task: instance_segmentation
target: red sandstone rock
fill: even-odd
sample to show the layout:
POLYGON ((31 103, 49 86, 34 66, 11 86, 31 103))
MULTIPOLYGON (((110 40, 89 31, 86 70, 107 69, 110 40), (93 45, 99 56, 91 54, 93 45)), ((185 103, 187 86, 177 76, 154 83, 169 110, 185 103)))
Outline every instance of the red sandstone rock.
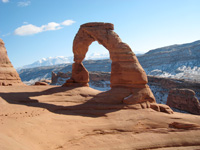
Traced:
POLYGON ((193 90, 187 89, 172 89, 169 93, 167 100, 167 106, 168 104, 171 108, 172 107, 189 112, 195 114, 200 114, 200 105, 198 100, 195 96, 195 92, 193 90))
POLYGON ((124 99, 123 102, 126 104, 135 104, 145 102, 147 101, 153 103, 155 102, 155 99, 153 93, 152 94, 151 90, 148 85, 143 86, 142 88, 142 86, 138 88, 137 86, 137 88, 133 88, 130 96, 129 97, 124 99))
POLYGON ((89 73, 83 65, 82 63, 78 64, 80 63, 74 63, 72 66, 72 79, 73 79, 75 83, 88 83, 89 81, 89 73))
POLYGON ((196 129, 200 128, 200 125, 199 124, 184 122, 174 122, 170 124, 169 125, 170 128, 183 129, 189 130, 190 129, 196 129))
POLYGON ((0 39, 0 86, 4 86, 19 85, 24 85, 21 80, 16 70, 15 70, 8 57, 6 49, 4 45, 4 43, 2 39, 0 39))
POLYGON ((45 86, 50 85, 48 83, 39 81, 34 83, 36 84, 34 85, 41 85, 45 86))
MULTIPOLYGON (((73 41, 73 47, 74 59, 75 63, 73 64, 72 75, 71 79, 73 79, 75 83, 89 83, 89 75, 87 71, 84 67, 82 63, 88 50, 88 48, 92 42, 96 41, 100 44, 104 46, 109 51, 110 55, 110 59, 112 60, 111 75, 111 88, 116 87, 121 87, 128 88, 132 89, 132 96, 122 102, 129 104, 133 104, 140 103, 148 101, 155 104, 155 99, 150 89, 146 84, 148 83, 147 77, 145 72, 141 66, 137 58, 130 48, 127 44, 122 42, 118 35, 114 31, 114 25, 110 23, 101 23, 95 22, 93 23, 89 23, 81 25, 81 26, 73 41)), ((67 82, 62 86, 67 86, 70 84, 67 82)), ((70 85, 74 85, 71 82, 70 85)))

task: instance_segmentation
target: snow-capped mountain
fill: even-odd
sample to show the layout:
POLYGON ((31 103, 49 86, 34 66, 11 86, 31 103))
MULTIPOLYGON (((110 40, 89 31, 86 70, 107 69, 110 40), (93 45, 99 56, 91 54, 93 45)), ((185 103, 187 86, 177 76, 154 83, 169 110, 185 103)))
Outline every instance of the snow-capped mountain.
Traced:
POLYGON ((61 64, 72 63, 73 61, 73 57, 71 56, 67 57, 61 56, 56 56, 58 57, 53 57, 43 58, 40 60, 36 61, 31 64, 27 65, 17 68, 18 73, 21 69, 32 68, 44 66, 51 66, 61 64))
POLYGON ((86 55, 85 61, 86 60, 98 60, 105 59, 109 59, 109 52, 105 52, 107 53, 92 53, 92 54, 88 56, 86 55))
MULTIPOLYGON (((17 70, 18 72, 23 69, 32 68, 46 66, 51 66, 61 64, 73 63, 73 56, 56 56, 58 57, 53 57, 43 58, 40 60, 36 61, 31 64, 27 65, 17 68, 17 70)), ((93 53, 91 54, 86 56, 85 60, 96 60, 109 59, 109 53, 93 53)))

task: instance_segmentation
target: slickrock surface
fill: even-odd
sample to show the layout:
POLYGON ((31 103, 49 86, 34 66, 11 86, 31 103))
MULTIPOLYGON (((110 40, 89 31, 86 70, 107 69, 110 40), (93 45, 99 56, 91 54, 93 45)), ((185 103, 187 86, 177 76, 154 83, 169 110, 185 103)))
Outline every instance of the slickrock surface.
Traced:
POLYGON ((41 85, 45 86, 50 85, 48 83, 40 81, 36 82, 35 81, 35 85, 41 85))
POLYGON ((4 43, 2 39, 0 39, 0 86, 6 86, 19 85, 23 85, 23 84, 16 70, 15 70, 8 57, 6 49, 4 45, 4 43))
POLYGON ((139 62, 136 56, 132 51, 130 47, 120 39, 118 35, 114 31, 114 25, 110 23, 105 23, 95 22, 93 23, 88 23, 81 25, 79 30, 74 39, 73 43, 74 63, 72 67, 72 75, 71 79, 66 82, 63 86, 71 86, 80 84, 81 85, 88 86, 89 78, 89 74, 85 67, 83 66, 82 62, 84 59, 89 47, 92 42, 96 41, 103 46, 109 51, 110 55, 110 59, 112 60, 111 71, 111 77, 110 81, 111 85, 111 88, 118 87, 125 87, 131 89, 128 98, 124 99, 123 103, 130 104, 134 104, 138 103, 147 102, 155 103, 155 98, 147 84, 148 83, 147 76, 145 72, 139 62))
POLYGON ((171 108, 172 107, 189 112, 195 114, 200 115, 200 104, 196 96, 195 97, 195 92, 193 90, 187 89, 172 89, 169 93, 167 100, 167 106, 168 104, 171 108))
MULTIPOLYGON (((200 149, 200 116, 196 115, 185 114, 177 113, 169 114, 155 111, 150 108, 145 108, 147 104, 127 105, 120 103, 120 94, 111 96, 114 93, 119 93, 122 89, 116 88, 106 92, 101 92, 88 87, 67 87, 45 86, 19 86, 19 88, 12 86, 1 87, 0 94, 0 149, 3 150, 74 150, 120 150, 124 149, 131 150, 137 149, 138 150, 150 149, 161 150, 175 150, 173 149, 187 150, 200 149)), ((126 94, 125 89, 122 93, 126 94)))

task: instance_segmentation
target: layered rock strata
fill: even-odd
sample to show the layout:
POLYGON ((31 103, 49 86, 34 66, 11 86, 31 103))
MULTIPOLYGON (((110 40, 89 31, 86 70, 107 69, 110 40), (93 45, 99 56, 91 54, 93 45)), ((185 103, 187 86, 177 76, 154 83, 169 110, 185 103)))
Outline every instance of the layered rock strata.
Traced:
POLYGON ((200 104, 196 96, 195 97, 195 92, 193 90, 187 89, 172 89, 169 93, 167 101, 167 105, 169 105, 171 107, 186 111, 194 114, 200 115, 200 104))
POLYGON ((6 49, 4 45, 4 43, 2 39, 0 39, 0 86, 6 86, 19 85, 23 85, 23 84, 16 70, 15 70, 8 57, 6 49))
POLYGON ((110 80, 111 84, 111 88, 115 88, 122 87, 126 88, 131 89, 129 94, 127 96, 123 101, 123 103, 128 104, 133 104, 145 102, 155 103, 155 99, 148 85, 147 86, 148 81, 147 76, 145 72, 138 61, 137 57, 135 55, 127 44, 122 42, 118 35, 114 31, 114 25, 110 23, 87 23, 80 26, 79 30, 74 39, 73 43, 74 63, 72 67, 72 75, 71 79, 66 82, 63 86, 75 86, 79 85, 84 86, 88 86, 89 78, 89 74, 85 67, 83 66, 82 62, 84 59, 88 50, 88 48, 92 42, 96 41, 103 46, 109 51, 110 55, 110 59, 112 60, 111 71, 111 78, 110 80))

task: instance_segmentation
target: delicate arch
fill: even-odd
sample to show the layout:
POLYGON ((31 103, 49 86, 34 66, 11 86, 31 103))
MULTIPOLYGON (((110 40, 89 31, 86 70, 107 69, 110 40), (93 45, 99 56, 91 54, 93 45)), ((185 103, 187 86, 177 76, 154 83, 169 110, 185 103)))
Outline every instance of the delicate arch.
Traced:
POLYGON ((110 55, 110 59, 112 60, 111 71, 111 88, 118 87, 126 87, 136 89, 145 89, 146 95, 151 96, 151 101, 156 101, 151 91, 147 85, 148 80, 145 72, 138 61, 137 57, 135 55, 127 44, 122 42, 118 35, 114 31, 114 25, 110 23, 87 23, 80 26, 79 30, 74 39, 73 43, 74 63, 72 69, 72 75, 71 79, 67 81, 65 85, 69 86, 70 85, 81 85, 83 86, 88 85, 89 79, 89 74, 85 67, 83 66, 82 62, 84 59, 91 43, 95 41, 102 45, 109 51, 110 55))

